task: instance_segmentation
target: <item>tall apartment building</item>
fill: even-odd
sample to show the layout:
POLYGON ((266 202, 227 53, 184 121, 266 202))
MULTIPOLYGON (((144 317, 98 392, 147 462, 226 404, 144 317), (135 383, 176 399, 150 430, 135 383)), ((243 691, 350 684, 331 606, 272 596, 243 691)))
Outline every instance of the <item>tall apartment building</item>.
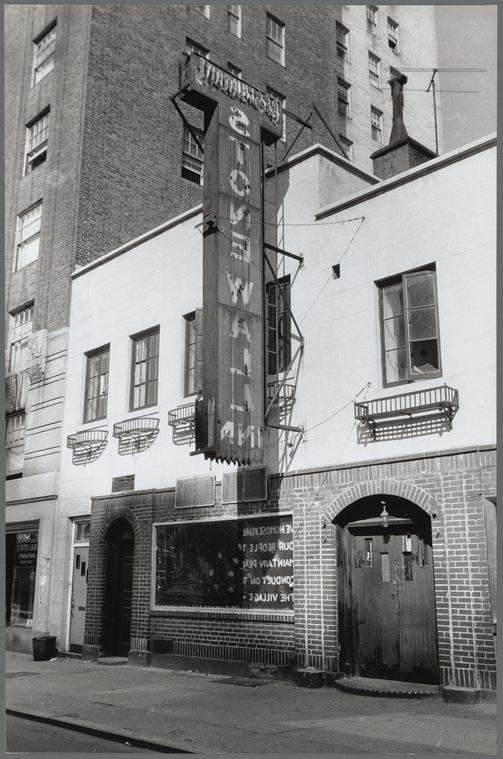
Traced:
MULTIPOLYGON (((71 281, 71 272, 197 204, 201 198, 202 154, 171 100, 179 88, 179 61, 184 52, 193 50, 264 91, 271 91, 283 102, 285 133, 277 151, 277 159, 320 142, 344 154, 361 170, 371 171, 370 154, 387 142, 391 126, 391 105, 387 82, 391 69, 434 65, 437 57, 432 7, 388 6, 111 6, 19 5, 6 8, 6 199, 7 485, 7 550, 9 645, 27 645, 36 604, 40 629, 45 629, 44 612, 47 608, 52 536, 51 515, 57 507, 71 281), (40 575, 35 593, 35 567, 40 575)), ((407 102, 407 114, 416 138, 432 149, 435 145, 432 101, 421 96, 407 102)), ((112 318, 103 302, 103 319, 112 318)), ((188 118, 193 118, 189 108, 182 106, 188 118)))

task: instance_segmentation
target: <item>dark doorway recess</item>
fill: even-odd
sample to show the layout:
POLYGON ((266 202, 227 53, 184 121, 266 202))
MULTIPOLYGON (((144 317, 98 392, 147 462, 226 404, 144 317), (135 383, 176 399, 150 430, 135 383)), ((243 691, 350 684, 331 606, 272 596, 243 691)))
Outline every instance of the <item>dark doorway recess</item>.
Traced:
POLYGON ((132 529, 128 522, 123 519, 118 519, 110 527, 107 534, 108 551, 104 619, 104 654, 111 656, 127 656, 130 648, 132 597, 134 557, 134 537, 132 529))
POLYGON ((340 649, 340 670, 352 675, 435 684, 439 682, 435 606, 431 521, 429 515, 408 500, 390 496, 374 496, 361 499, 345 509, 337 518, 338 618, 340 649), (389 515, 385 527, 381 516, 384 504, 389 515))

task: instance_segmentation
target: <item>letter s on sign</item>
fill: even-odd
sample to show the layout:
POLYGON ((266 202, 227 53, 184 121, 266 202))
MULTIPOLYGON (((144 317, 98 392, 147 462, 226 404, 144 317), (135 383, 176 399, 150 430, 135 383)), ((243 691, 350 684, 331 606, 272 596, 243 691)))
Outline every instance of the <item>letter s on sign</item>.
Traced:
POLYGON ((245 136, 249 136, 249 120, 246 114, 242 111, 236 107, 230 107, 231 114, 229 117, 229 123, 232 129, 241 135, 245 136))

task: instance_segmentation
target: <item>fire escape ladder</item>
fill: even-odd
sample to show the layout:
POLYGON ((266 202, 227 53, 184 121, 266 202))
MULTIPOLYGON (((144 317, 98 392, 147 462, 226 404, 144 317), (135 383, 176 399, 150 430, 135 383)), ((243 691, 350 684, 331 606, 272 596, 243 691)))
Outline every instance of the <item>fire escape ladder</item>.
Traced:
MULTIPOLYGON (((278 273, 285 258, 291 259, 298 264, 292 279, 294 282, 304 260, 301 254, 294 253, 264 240, 264 260, 271 274, 276 290, 281 300, 283 309, 289 316, 291 325, 290 338, 298 343, 286 367, 282 373, 282 378, 267 384, 265 422, 267 427, 277 429, 285 433, 292 432, 302 435, 304 427, 289 424, 295 400, 296 387, 299 367, 304 345, 304 339, 299 325, 292 310, 286 288, 279 280, 278 273), (274 406, 278 406, 278 422, 270 420, 271 412, 274 406), (268 251, 280 260, 271 261, 268 251)), ((278 208, 277 195, 277 151, 275 151, 275 163, 274 172, 270 178, 274 183, 274 190, 276 202, 276 209, 278 208)))

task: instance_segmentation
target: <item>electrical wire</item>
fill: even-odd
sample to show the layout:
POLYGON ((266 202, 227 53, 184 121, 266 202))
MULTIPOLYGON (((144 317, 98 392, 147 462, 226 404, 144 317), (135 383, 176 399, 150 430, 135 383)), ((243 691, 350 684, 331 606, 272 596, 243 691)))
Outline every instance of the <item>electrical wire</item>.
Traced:
MULTIPOLYGON (((310 227, 329 226, 348 223, 355 221, 365 220, 364 215, 359 217, 355 217, 348 219, 331 222, 320 222, 298 223, 282 223, 282 227, 310 227)), ((218 221, 231 221, 230 217, 219 216, 218 221)), ((250 219, 247 223, 254 224, 262 224, 262 221, 253 221, 250 219)), ((273 226, 277 226, 276 222, 265 222, 263 223, 273 226)))
POLYGON ((371 385, 369 380, 348 402, 324 419, 306 430, 304 430, 304 435, 325 423, 344 410, 354 402, 364 391, 368 391, 371 385))

